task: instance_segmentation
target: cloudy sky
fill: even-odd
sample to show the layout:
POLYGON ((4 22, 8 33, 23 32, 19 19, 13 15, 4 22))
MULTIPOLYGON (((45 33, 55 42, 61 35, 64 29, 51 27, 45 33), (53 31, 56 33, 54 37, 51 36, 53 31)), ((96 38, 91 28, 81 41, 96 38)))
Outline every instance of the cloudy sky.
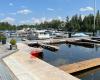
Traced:
MULTIPOLYGON (((70 16, 70 17, 75 14, 77 13, 78 14, 82 14, 83 16, 89 14, 89 13, 93 13, 93 10, 94 0, 0 0, 0 21, 3 22, 3 21, 8 22, 12 24, 22 24, 26 23, 28 24, 39 23, 45 21, 45 20, 50 21, 53 19, 57 19, 64 20, 66 16, 70 16)), ((99 10, 100 6, 99 7, 100 0, 97 0, 97 10, 98 8, 99 10)))

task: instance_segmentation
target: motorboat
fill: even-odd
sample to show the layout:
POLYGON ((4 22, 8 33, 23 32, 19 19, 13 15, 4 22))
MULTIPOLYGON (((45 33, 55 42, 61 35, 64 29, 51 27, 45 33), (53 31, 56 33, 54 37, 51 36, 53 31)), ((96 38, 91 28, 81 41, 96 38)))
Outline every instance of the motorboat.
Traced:
POLYGON ((74 33, 76 34, 72 35, 72 37, 89 37, 89 35, 87 35, 84 33, 74 33))
POLYGON ((49 39, 50 38, 50 34, 44 30, 37 30, 27 35, 27 39, 33 40, 38 39, 49 39))

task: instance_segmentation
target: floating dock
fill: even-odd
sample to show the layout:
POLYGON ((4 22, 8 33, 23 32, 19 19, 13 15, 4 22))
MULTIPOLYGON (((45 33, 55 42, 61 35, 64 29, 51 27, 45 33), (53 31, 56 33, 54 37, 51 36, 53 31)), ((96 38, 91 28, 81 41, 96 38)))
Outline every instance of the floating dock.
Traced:
POLYGON ((27 45, 31 47, 35 47, 39 48, 40 47, 51 51, 55 51, 59 50, 59 47, 51 45, 40 43, 32 43, 27 45))
POLYGON ((43 61, 35 57, 33 58, 31 58, 29 53, 31 49, 29 49, 29 47, 24 44, 19 43, 18 46, 19 51, 14 53, 14 54, 11 55, 3 59, 3 60, 5 63, 14 74, 16 76, 18 80, 81 80, 71 75, 70 74, 63 71, 43 61), (29 50, 26 50, 27 49, 29 50))
POLYGON ((44 44, 40 44, 42 48, 43 48, 47 49, 51 51, 55 51, 59 50, 59 47, 51 45, 44 44))
POLYGON ((66 41, 66 39, 53 39, 48 43, 46 44, 59 44, 67 42, 66 41))
POLYGON ((64 71, 68 73, 74 73, 85 70, 91 68, 98 66, 100 66, 100 58, 94 58, 96 59, 92 59, 79 62, 67 65, 64 65, 60 67, 59 68, 64 71))
POLYGON ((53 39, 41 40, 28 41, 24 42, 27 44, 38 43, 47 44, 51 44, 49 45, 54 44, 66 43, 67 39, 69 41, 81 40, 80 39, 72 38, 64 38, 60 39, 53 39))
POLYGON ((66 41, 67 44, 72 44, 85 47, 90 48, 94 48, 94 44, 89 42, 83 42, 80 40, 76 41, 66 41))
POLYGON ((94 48, 94 44, 89 42, 85 42, 80 39, 73 38, 75 39, 71 38, 67 38, 69 39, 64 39, 60 40, 62 39, 57 40, 59 39, 54 39, 51 41, 46 41, 44 39, 44 42, 39 41, 41 42, 29 43, 28 45, 32 47, 41 47, 45 49, 47 49, 51 51, 55 51, 59 50, 59 47, 58 46, 54 46, 50 44, 62 43, 63 42, 67 44, 72 44, 85 47, 90 48, 94 48), (56 43, 56 41, 57 41, 57 42, 56 43), (47 43, 44 43, 45 42, 47 43))
POLYGON ((96 43, 100 44, 100 41, 88 39, 81 39, 81 41, 85 42, 96 43))

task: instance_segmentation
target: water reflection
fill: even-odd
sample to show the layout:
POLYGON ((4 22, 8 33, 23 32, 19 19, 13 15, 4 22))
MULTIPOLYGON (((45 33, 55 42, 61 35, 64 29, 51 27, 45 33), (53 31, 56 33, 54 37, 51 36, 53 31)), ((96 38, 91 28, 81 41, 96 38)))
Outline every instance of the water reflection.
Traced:
MULTIPOLYGON (((59 51, 55 52, 53 52, 46 50, 43 51, 43 60, 53 65, 58 67, 66 64, 69 64, 85 60, 96 58, 100 58, 100 48, 96 46, 93 48, 89 48, 78 46, 67 44, 63 44, 58 46, 60 47, 59 51)), ((88 72, 82 72, 81 74, 75 75, 78 77, 82 79, 83 80, 100 80, 100 67, 92 70, 86 71, 88 72)))
POLYGON ((77 73, 73 75, 83 80, 100 80, 100 66, 98 67, 96 69, 96 67, 93 69, 92 69, 78 73, 77 75, 77 73))
POLYGON ((47 51, 49 50, 44 50, 43 53, 44 57, 43 55, 43 60, 44 60, 49 63, 55 66, 61 66, 61 62, 64 64, 68 64, 81 61, 90 59, 95 58, 96 58, 100 57, 100 53, 98 52, 100 52, 100 48, 88 48, 72 45, 71 45, 67 44, 69 45, 63 44, 58 47, 60 47, 59 51, 55 52, 47 51))
POLYGON ((71 48, 71 44, 68 44, 68 47, 71 48))

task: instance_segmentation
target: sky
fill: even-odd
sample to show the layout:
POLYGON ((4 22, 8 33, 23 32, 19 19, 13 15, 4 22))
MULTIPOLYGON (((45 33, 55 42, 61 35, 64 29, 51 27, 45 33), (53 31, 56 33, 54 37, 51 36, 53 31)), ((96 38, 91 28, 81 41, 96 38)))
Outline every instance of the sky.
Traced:
MULTIPOLYGON (((12 24, 31 24, 40 23, 46 21, 51 21, 53 19, 65 20, 66 16, 69 16, 70 17, 76 14, 82 14, 82 17, 85 17, 83 16, 90 14, 88 13, 93 13, 94 9, 93 7, 94 5, 94 0, 0 0, 0 22, 8 22, 12 24)), ((100 9, 99 2, 100 4, 100 0, 96 0, 96 6, 97 10, 100 9)))

